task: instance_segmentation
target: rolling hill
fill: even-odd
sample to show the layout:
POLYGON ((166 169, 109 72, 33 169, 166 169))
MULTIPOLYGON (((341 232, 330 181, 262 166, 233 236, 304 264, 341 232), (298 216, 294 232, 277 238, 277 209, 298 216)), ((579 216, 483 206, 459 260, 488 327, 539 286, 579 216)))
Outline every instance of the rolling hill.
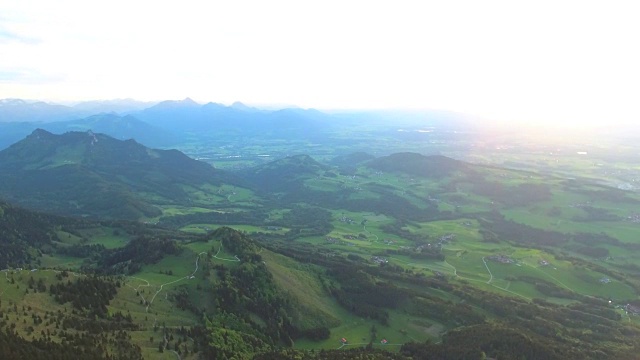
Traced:
POLYGON ((470 169, 469 165, 463 162, 439 155, 426 156, 421 154, 408 152, 406 153, 398 153, 387 156, 374 159, 366 163, 366 166, 376 170, 388 172, 399 172, 422 177, 428 177, 437 178, 449 176, 458 171, 465 172, 470 169))
POLYGON ((318 176, 331 168, 318 162, 307 155, 296 155, 270 162, 266 164, 242 171, 240 174, 244 178, 255 188, 260 191, 267 192, 287 192, 295 189, 301 186, 305 179, 318 176))

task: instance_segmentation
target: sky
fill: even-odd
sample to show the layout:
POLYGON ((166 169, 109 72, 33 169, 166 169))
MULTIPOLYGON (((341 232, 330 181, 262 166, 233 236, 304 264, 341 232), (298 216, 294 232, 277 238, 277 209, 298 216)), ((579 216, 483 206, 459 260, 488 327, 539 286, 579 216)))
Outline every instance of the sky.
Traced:
POLYGON ((640 28, 635 1, 544 1, 462 1, 290 0, 178 1, 0 0, 0 98, 38 99, 56 102, 124 98, 152 101, 190 97, 199 102, 231 103, 238 100, 251 105, 285 104, 323 109, 439 109, 456 111, 502 121, 578 126, 599 123, 640 122, 640 48, 637 41, 640 28))

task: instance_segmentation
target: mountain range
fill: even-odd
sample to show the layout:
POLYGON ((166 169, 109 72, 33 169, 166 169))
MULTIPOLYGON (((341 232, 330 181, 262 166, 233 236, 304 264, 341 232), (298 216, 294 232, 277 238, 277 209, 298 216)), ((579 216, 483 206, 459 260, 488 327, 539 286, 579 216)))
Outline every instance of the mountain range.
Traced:
POLYGON ((29 101, 21 99, 0 99, 0 123, 5 122, 48 122, 74 120, 96 114, 105 113, 117 113, 124 114, 146 108, 153 105, 155 103, 142 102, 131 99, 103 100, 99 101, 88 101, 79 103, 73 106, 69 106, 39 101, 29 101))
POLYGON ((286 109, 271 111, 255 109, 237 102, 230 106, 226 106, 212 102, 201 105, 188 98, 181 101, 163 101, 156 105, 132 114, 136 117, 148 123, 168 130, 175 133, 196 133, 202 135, 232 134, 237 135, 259 135, 264 137, 287 138, 296 136, 315 137, 330 125, 331 115, 312 109, 307 110, 299 109, 286 109))
POLYGON ((289 109, 270 111, 253 108, 237 102, 229 106, 213 103, 199 104, 189 98, 179 101, 164 101, 149 107, 144 107, 150 104, 131 101, 84 102, 72 107, 42 102, 30 102, 18 99, 8 99, 0 100, 0 150, 21 139, 37 128, 58 134, 75 130, 100 132, 122 140, 133 138, 137 141, 151 147, 166 147, 185 142, 194 137, 198 139, 209 138, 228 138, 232 136, 261 136, 267 138, 287 139, 294 138, 316 138, 324 134, 331 124, 332 116, 315 110, 289 109))
MULTIPOLYGON (((218 141, 226 139, 245 141, 256 139, 263 141, 308 141, 328 143, 347 133, 355 135, 384 125, 386 132, 388 127, 417 126, 436 127, 447 131, 473 128, 471 118, 460 114, 442 111, 419 111, 413 112, 379 111, 324 112, 313 109, 289 108, 274 110, 260 109, 236 102, 229 106, 212 102, 200 104, 189 98, 177 101, 171 100, 155 103, 141 102, 129 99, 85 102, 70 106, 17 99, 0 99, 0 149, 7 147, 39 128, 58 134, 75 130, 100 132, 119 139, 133 138, 146 146, 164 148, 205 141, 218 141)), ((394 133, 411 140, 424 140, 425 134, 412 131, 394 133)))

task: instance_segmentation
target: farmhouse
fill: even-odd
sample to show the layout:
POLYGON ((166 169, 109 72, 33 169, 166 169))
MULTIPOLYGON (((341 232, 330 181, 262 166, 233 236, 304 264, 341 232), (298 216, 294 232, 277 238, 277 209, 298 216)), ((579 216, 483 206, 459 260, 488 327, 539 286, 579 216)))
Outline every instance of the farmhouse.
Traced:
POLYGON ((505 255, 493 255, 486 258, 488 259, 497 262, 505 264, 510 264, 515 263, 515 260, 505 255))
POLYGON ((354 220, 343 215, 339 220, 341 222, 350 224, 354 224, 355 222, 354 220))
POLYGON ((451 240, 455 239, 456 235, 454 234, 447 234, 442 236, 437 240, 442 243, 447 242, 451 240))
POLYGON ((627 312, 631 314, 636 315, 640 314, 640 307, 630 304, 628 304, 624 307, 627 312))
POLYGON ((327 236, 326 239, 327 242, 331 244, 333 244, 342 243, 340 242, 342 241, 337 238, 329 236, 327 236))
POLYGON ((627 217, 627 220, 632 222, 635 223, 640 223, 640 213, 633 213, 627 217))
POLYGON ((374 263, 379 264, 388 263, 388 260, 386 258, 377 256, 372 256, 371 259, 374 263))

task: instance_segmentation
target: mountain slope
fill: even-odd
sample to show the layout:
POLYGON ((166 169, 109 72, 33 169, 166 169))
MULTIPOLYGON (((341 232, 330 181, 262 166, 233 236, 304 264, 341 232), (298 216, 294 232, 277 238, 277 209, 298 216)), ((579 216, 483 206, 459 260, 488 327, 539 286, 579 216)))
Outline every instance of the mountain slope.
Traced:
POLYGON ((189 194, 184 190, 184 186, 198 187, 204 184, 217 185, 227 179, 225 174, 205 163, 194 160, 176 150, 155 150, 147 148, 132 140, 120 141, 105 135, 91 132, 71 132, 57 136, 39 128, 21 141, 0 152, 0 196, 26 206, 75 215, 95 215, 120 218, 135 218, 159 215, 159 211, 153 204, 185 204, 189 202, 189 194))
POLYGON ((10 266, 19 266, 28 263, 35 258, 36 249, 51 242, 56 236, 53 230, 54 224, 59 226, 64 225, 65 219, 60 217, 37 213, 33 212, 13 206, 3 201, 0 201, 0 269, 4 269, 10 266))

